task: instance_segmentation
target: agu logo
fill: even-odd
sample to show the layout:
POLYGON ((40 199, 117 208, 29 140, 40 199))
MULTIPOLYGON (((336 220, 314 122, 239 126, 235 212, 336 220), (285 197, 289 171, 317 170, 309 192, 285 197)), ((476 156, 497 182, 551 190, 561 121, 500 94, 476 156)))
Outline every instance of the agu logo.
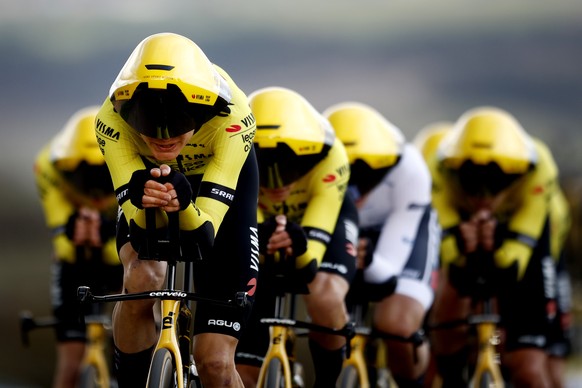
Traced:
POLYGON ((239 125, 233 124, 231 125, 225 129, 227 131, 225 132, 234 133, 240 131, 242 127, 239 125))
POLYGON ((220 326, 229 327, 233 329, 234 331, 238 331, 242 328, 241 327, 239 322, 232 322, 219 319, 209 319, 208 321, 208 325, 220 326))

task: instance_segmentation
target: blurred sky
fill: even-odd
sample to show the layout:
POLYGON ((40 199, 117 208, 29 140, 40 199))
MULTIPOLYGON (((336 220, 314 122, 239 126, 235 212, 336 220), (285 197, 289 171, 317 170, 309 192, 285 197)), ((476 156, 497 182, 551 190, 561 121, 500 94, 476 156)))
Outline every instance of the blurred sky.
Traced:
POLYGON ((354 99, 373 104, 410 137, 421 127, 432 121, 457 118, 464 110, 478 104, 497 104, 510 110, 534 132, 571 126, 572 115, 582 112, 579 71, 582 57, 582 1, 470 1, 466 0, 416 1, 344 0, 319 2, 300 0, 289 2, 270 0, 243 1, 137 0, 114 1, 60 0, 20 0, 11 2, 3 1, 0 14, 0 52, 2 56, 0 80, 5 92, 0 94, 0 131, 18 137, 1 143, 3 154, 32 153, 59 128, 73 111, 85 105, 101 102, 117 73, 136 44, 147 35, 165 30, 181 33, 196 41, 213 61, 225 68, 246 92, 274 83, 293 88, 303 94, 320 110, 341 100, 354 99), (26 150, 16 146, 24 137, 33 135, 26 150))
MULTIPOLYGON (((0 190, 0 212, 3 222, 0 239, 5 254, 0 271, 0 305, 9 306, 0 316, 0 331, 12 333, 7 349, 16 349, 16 362, 32 355, 20 349, 12 319, 24 307, 47 312, 49 245, 34 187, 32 171, 33 157, 78 108, 103 102, 114 78, 137 43, 152 33, 170 31, 183 34, 198 43, 212 61, 225 68, 246 93, 273 84, 298 90, 320 110, 347 99, 372 104, 411 139, 421 127, 435 121, 456 119, 463 111, 477 105, 498 105, 514 113, 528 131, 548 141, 563 172, 576 175, 580 172, 582 137, 582 1, 517 0, 509 1, 445 0, 388 1, 384 0, 285 1, 271 0, 238 1, 146 0, 32 0, 2 1, 0 5, 0 176, 8 189, 0 190)), ((5 371, 0 365, 0 387, 4 378, 18 379, 27 374, 17 366, 5 371)), ((27 380, 46 385, 46 376, 30 376, 27 380)))

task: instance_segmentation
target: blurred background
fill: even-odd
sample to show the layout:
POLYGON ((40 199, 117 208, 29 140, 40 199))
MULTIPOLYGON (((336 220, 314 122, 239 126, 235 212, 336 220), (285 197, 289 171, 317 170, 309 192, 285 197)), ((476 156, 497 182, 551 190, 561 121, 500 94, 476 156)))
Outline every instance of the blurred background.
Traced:
MULTIPOLYGON (((580 285, 581 277, 582 169, 582 2, 571 0, 548 2, 534 0, 480 2, 463 0, 418 1, 340 0, 321 2, 298 0, 283 2, 272 0, 238 1, 140 0, 22 0, 0 4, 0 176, 3 182, 0 194, 1 234, 0 309, 0 387, 49 387, 54 359, 52 330, 33 332, 29 349, 21 346, 18 328, 18 311, 30 310, 37 316, 49 315, 50 242, 34 187, 32 168, 35 155, 78 108, 103 102, 113 81, 132 50, 147 35, 167 31, 183 34, 196 42, 212 61, 224 68, 246 93, 271 85, 287 86, 303 94, 319 110, 348 99, 372 104, 411 139, 419 129, 435 121, 456 119, 466 110, 478 105, 494 105, 510 110, 530 133, 545 140, 553 151, 561 173, 561 179, 572 206, 575 225, 568 246, 570 266, 575 289, 574 308, 578 334, 582 320, 580 285)), ((575 357, 581 353, 579 336, 575 346, 575 357)))

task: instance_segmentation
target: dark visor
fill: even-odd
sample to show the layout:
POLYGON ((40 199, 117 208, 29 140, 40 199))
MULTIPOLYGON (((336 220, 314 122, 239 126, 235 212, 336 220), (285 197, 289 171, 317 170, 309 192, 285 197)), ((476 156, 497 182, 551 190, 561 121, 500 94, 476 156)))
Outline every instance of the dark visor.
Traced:
POLYGON ((63 171, 62 174, 66 181, 78 191, 88 196, 96 198, 112 195, 114 191, 112 182, 109 171, 106 164, 96 165, 90 165, 83 160, 74 171, 63 171))
POLYGON ((189 103, 178 87, 170 84, 167 89, 148 89, 146 84, 141 84, 136 90, 130 100, 116 104, 116 109, 124 120, 132 127, 144 135, 153 138, 170 138, 182 135, 192 130, 197 130, 207 121, 218 113, 213 106, 189 103))
POLYGON ((523 174, 505 174, 498 165, 492 162, 486 165, 479 165, 475 164, 471 161, 466 161, 461 166, 459 170, 450 170, 451 174, 465 193, 472 196, 495 196, 507 188, 523 174))
POLYGON ((260 187, 269 188, 279 188, 290 184, 298 180, 306 174, 320 161, 326 156, 329 149, 327 145, 321 153, 317 154, 299 156, 286 144, 282 143, 278 143, 276 148, 260 148, 255 142, 255 147, 259 168, 260 187))

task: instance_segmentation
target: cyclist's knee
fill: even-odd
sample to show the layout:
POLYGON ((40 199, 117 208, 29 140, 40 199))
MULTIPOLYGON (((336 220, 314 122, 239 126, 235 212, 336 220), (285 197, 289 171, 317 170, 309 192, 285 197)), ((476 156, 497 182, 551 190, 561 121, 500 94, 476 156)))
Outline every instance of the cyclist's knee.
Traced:
POLYGON ((327 311, 343 307, 346 294, 349 287, 347 281, 338 275, 323 273, 318 273, 315 279, 310 285, 310 292, 306 297, 306 301, 309 306, 308 308, 316 313, 319 311, 327 311))
POLYGON ((236 373, 236 369, 233 361, 220 352, 213 353, 209 352, 201 357, 196 357, 196 367, 200 378, 203 383, 214 382, 219 385, 222 385, 227 383, 232 384, 231 380, 236 373))
POLYGON ((508 367, 511 378, 514 385, 527 387, 534 386, 539 387, 549 386, 550 382, 549 377, 549 370, 547 357, 544 351, 540 349, 528 348, 516 350, 506 354, 503 360, 504 364, 508 367))
POLYGON ((413 316, 409 316, 404 312, 398 316, 383 316, 382 319, 376 319, 374 323, 377 330, 387 333, 404 337, 409 337, 418 331, 421 327, 422 321, 413 316))
POLYGON ((127 266, 124 281, 124 288, 129 292, 139 292, 160 289, 163 285, 165 274, 165 265, 159 262, 150 261, 132 260, 127 266))

